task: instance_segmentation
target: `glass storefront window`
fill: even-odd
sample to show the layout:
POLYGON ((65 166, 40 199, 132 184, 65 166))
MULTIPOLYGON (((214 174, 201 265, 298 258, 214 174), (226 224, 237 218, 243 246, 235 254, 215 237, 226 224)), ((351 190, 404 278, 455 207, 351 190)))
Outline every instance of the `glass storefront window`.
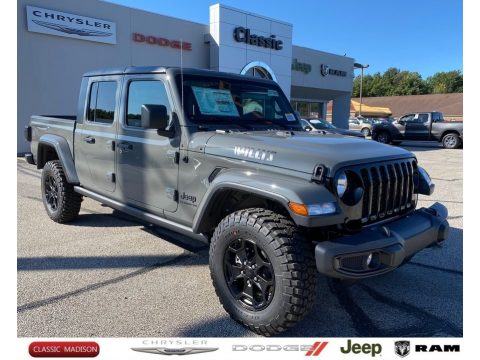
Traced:
POLYGON ((292 106, 295 111, 299 112, 301 117, 304 118, 317 118, 322 116, 323 112, 324 103, 322 102, 318 102, 298 101, 292 100, 291 103, 292 106))

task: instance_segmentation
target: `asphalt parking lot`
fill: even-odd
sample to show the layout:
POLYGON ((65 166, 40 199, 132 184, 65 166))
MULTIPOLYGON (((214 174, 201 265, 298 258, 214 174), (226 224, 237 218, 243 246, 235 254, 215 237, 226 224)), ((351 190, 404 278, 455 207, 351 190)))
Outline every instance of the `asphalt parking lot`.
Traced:
MULTIPOLYGON (((40 194, 40 172, 19 157, 17 166, 18 284, 18 337, 165 337, 256 336, 229 318, 216 298, 209 276, 207 246, 179 235, 148 225, 138 223, 124 215, 89 199, 84 200, 79 218, 71 224, 61 225, 52 222, 45 213, 40 194)), ((291 337, 400 337, 463 336, 462 261, 463 233, 463 150, 447 150, 428 144, 404 143, 405 147, 415 153, 421 165, 426 168, 436 183, 435 193, 430 197, 420 196, 419 206, 428 206, 438 200, 448 206, 451 229, 449 238, 442 247, 429 248, 414 257, 411 262, 389 274, 345 287, 324 278, 319 278, 316 305, 305 320, 281 336, 291 337)))

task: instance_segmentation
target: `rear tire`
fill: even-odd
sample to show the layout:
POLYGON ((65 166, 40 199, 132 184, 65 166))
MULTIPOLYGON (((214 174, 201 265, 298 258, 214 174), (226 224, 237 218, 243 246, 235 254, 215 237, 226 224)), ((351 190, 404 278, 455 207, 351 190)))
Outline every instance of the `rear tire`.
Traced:
POLYGON ((390 144, 391 140, 391 137, 389 133, 385 131, 382 131, 377 135, 376 140, 378 142, 386 144, 390 144))
POLYGON ((314 302, 316 283, 316 271, 313 244, 303 238, 291 220, 284 216, 262 208, 251 208, 233 213, 224 218, 216 228, 211 240, 210 251, 210 268, 213 285, 222 305, 231 317, 254 332, 266 336, 276 335, 302 320, 314 302))
POLYGON ((369 128, 363 128, 361 131, 362 134, 366 137, 370 136, 371 134, 371 132, 369 128))
POLYGON ((449 149, 456 149, 460 147, 461 145, 461 141, 457 133, 448 133, 443 136, 442 140, 442 144, 444 148, 449 149))
POLYGON ((42 200, 48 215, 52 220, 59 223, 63 223, 71 221, 76 218, 80 210, 82 199, 82 195, 75 192, 73 185, 67 182, 61 162, 57 160, 46 162, 42 172, 41 182, 42 200))

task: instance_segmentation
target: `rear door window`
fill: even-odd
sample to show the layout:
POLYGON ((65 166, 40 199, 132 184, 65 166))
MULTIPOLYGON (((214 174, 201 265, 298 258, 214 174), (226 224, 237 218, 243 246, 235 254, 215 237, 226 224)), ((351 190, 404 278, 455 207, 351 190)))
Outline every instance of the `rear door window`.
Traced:
POLYGON ((103 124, 109 124, 113 123, 115 115, 117 82, 113 81, 104 81, 100 82, 96 82, 92 83, 90 93, 87 117, 88 121, 103 124))

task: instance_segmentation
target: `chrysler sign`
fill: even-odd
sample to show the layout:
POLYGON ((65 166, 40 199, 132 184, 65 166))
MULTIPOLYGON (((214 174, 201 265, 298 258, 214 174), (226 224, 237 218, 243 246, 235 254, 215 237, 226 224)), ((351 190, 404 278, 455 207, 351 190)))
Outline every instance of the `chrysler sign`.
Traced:
POLYGON ((30 6, 26 6, 27 18, 27 25, 28 31, 72 38, 84 40, 112 44, 116 44, 116 23, 89 17, 30 6))

